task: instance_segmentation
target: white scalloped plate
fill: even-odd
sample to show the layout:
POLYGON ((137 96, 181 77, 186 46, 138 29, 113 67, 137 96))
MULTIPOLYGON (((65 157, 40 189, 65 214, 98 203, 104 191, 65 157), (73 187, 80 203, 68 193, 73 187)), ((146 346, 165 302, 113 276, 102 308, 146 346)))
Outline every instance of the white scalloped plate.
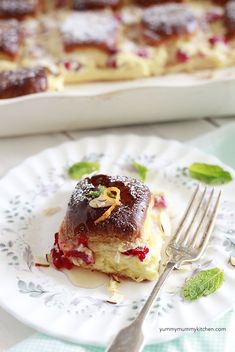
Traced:
POLYGON ((235 99, 233 99, 235 90, 235 67, 217 70, 203 71, 190 74, 175 74, 132 81, 110 82, 81 84, 76 86, 66 87, 65 91, 60 93, 41 93, 12 99, 0 100, 0 136, 17 135, 33 133, 47 132, 121 125, 171 120, 228 116, 235 115, 235 99))
MULTIPOLYGON (((27 325, 45 333, 75 342, 99 345, 106 345, 117 331, 125 324, 133 319, 143 304, 154 283, 122 283, 121 290, 126 298, 118 305, 112 305, 106 302, 107 294, 105 287, 94 289, 77 288, 70 283, 64 274, 51 268, 37 268, 32 265, 32 255, 39 255, 48 251, 53 242, 53 237, 64 215, 69 196, 76 183, 68 179, 66 172, 68 165, 81 160, 98 160, 101 164, 101 173, 135 175, 134 171, 130 169, 130 160, 135 159, 148 165, 150 171, 148 185, 166 192, 176 213, 176 221, 186 204, 196 183, 185 173, 185 168, 195 161, 221 164, 219 160, 187 146, 171 141, 165 141, 155 137, 147 138, 132 136, 105 136, 100 138, 89 138, 74 142, 70 142, 45 151, 27 160, 12 171, 0 181, 0 275, 1 279, 0 302, 1 306, 27 325), (61 211, 51 216, 44 216, 44 209, 61 206, 61 211)), ((184 302, 180 295, 180 290, 185 280, 192 272, 174 272, 150 314, 148 343, 155 343, 178 337, 182 332, 159 332, 159 328, 178 328, 204 326, 231 307, 234 303, 234 269, 228 263, 229 255, 235 255, 235 204, 234 200, 235 188, 235 181, 223 186, 223 199, 213 236, 205 256, 195 265, 194 269, 218 266, 225 271, 225 283, 219 291, 212 295, 191 303, 184 302)))

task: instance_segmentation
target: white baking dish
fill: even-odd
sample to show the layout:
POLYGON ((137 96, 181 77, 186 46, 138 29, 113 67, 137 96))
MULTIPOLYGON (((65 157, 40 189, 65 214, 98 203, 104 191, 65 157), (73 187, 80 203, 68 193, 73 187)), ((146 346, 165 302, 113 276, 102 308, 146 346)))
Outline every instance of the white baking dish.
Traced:
POLYGON ((183 119, 227 116, 235 114, 235 67, 223 70, 200 72, 192 75, 186 74, 170 75, 163 77, 132 81, 109 83, 93 83, 70 87, 61 93, 44 93, 0 101, 0 136, 17 135, 31 133, 47 132, 110 126, 148 122, 183 119))

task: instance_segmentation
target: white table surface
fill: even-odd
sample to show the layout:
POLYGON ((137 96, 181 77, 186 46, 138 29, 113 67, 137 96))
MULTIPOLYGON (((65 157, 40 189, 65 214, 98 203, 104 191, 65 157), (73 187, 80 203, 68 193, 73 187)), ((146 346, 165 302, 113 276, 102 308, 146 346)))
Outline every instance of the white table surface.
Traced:
MULTIPOLYGON (((108 133, 120 134, 120 135, 132 133, 142 135, 154 135, 169 139, 175 139, 183 142, 200 136, 205 133, 212 131, 230 122, 235 121, 235 118, 222 118, 218 119, 208 118, 208 119, 193 121, 185 121, 165 123, 159 123, 148 125, 134 126, 93 130, 55 133, 56 134, 48 134, 7 138, 0 138, 0 177, 4 176, 9 169, 18 165, 26 158, 46 148, 52 147, 69 140, 73 140, 88 136, 96 136, 108 133)), ((0 352, 2 352, 12 346, 33 334, 35 331, 19 322, 14 318, 0 308, 0 352)))

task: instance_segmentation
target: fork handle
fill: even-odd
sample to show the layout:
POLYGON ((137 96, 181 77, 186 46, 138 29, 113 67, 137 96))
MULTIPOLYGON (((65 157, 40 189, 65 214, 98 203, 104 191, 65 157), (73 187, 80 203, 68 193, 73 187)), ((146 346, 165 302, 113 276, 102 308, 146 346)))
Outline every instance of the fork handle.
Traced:
POLYGON ((144 345, 144 340, 143 325, 148 314, 161 288, 165 282, 167 278, 175 266, 176 263, 168 262, 165 269, 160 276, 149 297, 140 312, 136 319, 128 326, 124 328, 119 332, 110 346, 105 352, 142 352, 144 345))

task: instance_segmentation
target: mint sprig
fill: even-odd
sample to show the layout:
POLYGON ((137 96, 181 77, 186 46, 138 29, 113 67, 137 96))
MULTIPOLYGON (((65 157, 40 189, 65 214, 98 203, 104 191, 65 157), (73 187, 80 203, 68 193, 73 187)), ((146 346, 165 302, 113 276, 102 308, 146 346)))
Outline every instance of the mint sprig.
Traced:
POLYGON ((97 198, 103 193, 106 188, 105 186, 101 186, 99 185, 97 190, 93 191, 91 191, 86 195, 91 197, 93 198, 97 198))
POLYGON ((232 181, 232 177, 230 173, 219 166, 203 163, 193 163, 189 168, 189 173, 191 177, 206 184, 215 185, 219 185, 227 183, 231 181, 232 181))
POLYGON ((197 299, 201 297, 202 296, 206 296, 211 294, 218 290, 222 285, 224 281, 224 272, 218 268, 213 268, 208 270, 204 270, 198 273, 186 282, 182 290, 182 296, 187 300, 192 301, 197 299))
POLYGON ((84 161, 76 163, 70 167, 68 171, 68 175, 73 179, 75 180, 79 180, 85 175, 90 174, 96 171, 99 171, 100 167, 100 164, 96 162, 89 162, 84 161))
POLYGON ((133 166, 138 173, 141 180, 141 181, 145 182, 147 177, 147 175, 149 171, 149 169, 145 166, 133 160, 132 163, 133 166))

